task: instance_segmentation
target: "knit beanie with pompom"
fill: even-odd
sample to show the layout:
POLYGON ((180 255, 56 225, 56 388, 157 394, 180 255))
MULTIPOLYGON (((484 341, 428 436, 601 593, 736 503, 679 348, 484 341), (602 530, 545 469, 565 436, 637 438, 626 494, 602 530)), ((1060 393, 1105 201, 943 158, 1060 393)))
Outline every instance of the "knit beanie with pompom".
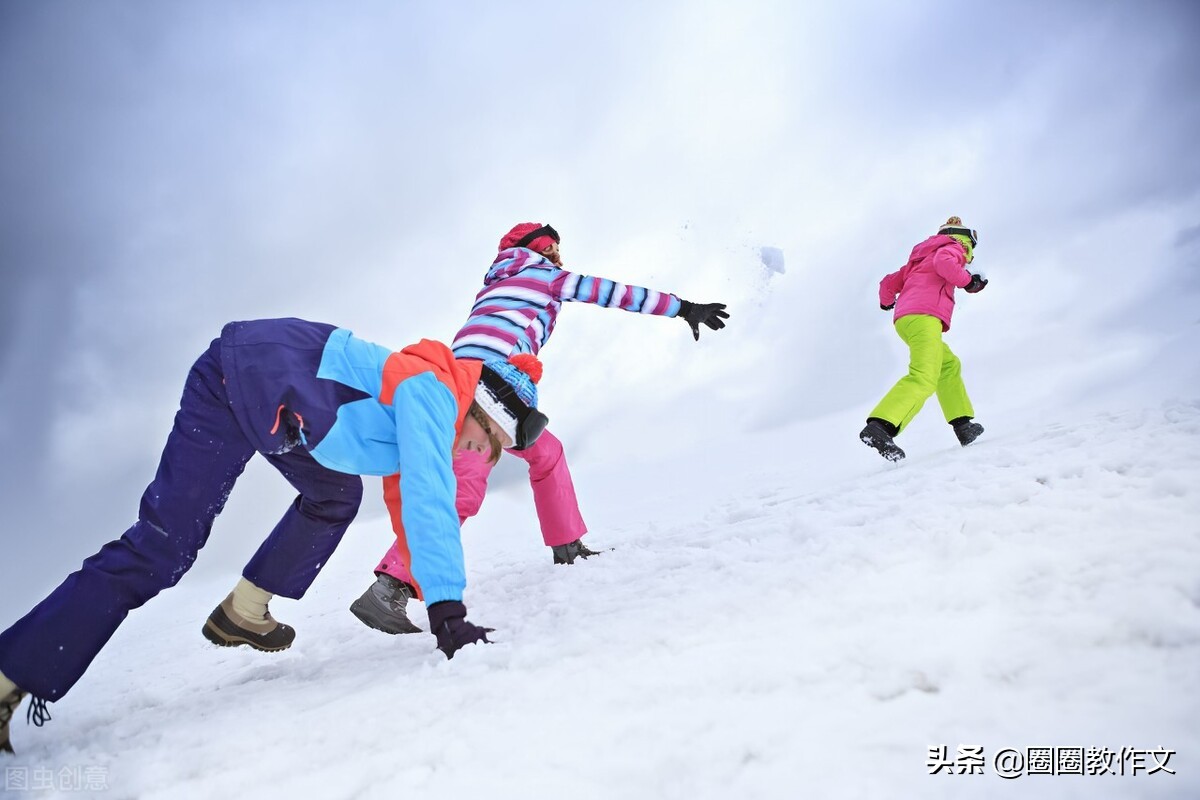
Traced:
POLYGON ((489 417, 495 421, 514 443, 519 442, 518 431, 519 425, 529 414, 531 409, 536 409, 538 401, 537 383, 542 375, 542 364, 537 357, 527 353, 519 353, 504 359, 491 359, 484 362, 474 399, 489 417))
POLYGON ((963 225, 961 218, 957 216, 952 216, 938 228, 938 233, 942 235, 949 235, 963 245, 967 262, 973 261, 973 250, 978 240, 977 232, 963 225))

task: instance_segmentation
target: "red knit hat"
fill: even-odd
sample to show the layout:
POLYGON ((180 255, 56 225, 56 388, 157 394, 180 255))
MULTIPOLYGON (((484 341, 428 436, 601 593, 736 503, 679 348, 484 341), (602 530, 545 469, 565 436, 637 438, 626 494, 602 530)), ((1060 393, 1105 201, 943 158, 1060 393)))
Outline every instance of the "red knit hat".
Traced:
POLYGON ((498 250, 503 250, 515 247, 525 247, 540 253, 552 245, 560 242, 559 234, 551 226, 533 222, 525 222, 516 225, 501 239, 498 250))

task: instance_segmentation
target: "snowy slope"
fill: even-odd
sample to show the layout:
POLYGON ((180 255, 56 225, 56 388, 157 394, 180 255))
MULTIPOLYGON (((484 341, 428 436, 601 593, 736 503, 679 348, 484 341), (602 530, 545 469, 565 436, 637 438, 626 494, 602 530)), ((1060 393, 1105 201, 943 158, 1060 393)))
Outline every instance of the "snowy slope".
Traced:
MULTIPOLYGON (((1200 794, 1200 402, 1179 402, 1021 430, 992 429, 970 449, 922 447, 901 465, 887 465, 853 440, 853 419, 824 420, 782 432, 838 453, 819 477, 810 458, 751 468, 774 435, 730 445, 715 462, 700 452, 622 467, 621 475, 583 474, 576 480, 626 490, 632 502, 593 513, 593 540, 616 549, 582 565, 554 568, 530 531, 500 533, 504 523, 530 514, 521 492, 498 492, 465 535, 471 576, 468 600, 475 621, 496 627, 499 644, 471 647, 446 663, 427 636, 389 637, 363 628, 344 609, 369 581, 367 570, 389 535, 380 523, 358 524, 304 601, 276 601, 272 610, 300 631, 295 647, 275 656, 209 646, 199 635, 199 624, 234 581, 185 581, 132 616, 45 728, 16 724, 10 770, 92 769, 105 780, 104 797, 541 798, 888 798, 892 797, 1183 798, 1200 794), (1003 747, 1174 749, 1169 774, 997 777, 991 759, 1003 747), (982 746, 984 775, 928 775, 929 747, 982 746), (654 517, 632 500, 649 496, 659 503, 654 517)), ((82 796, 61 782, 53 789, 22 796, 82 796)))

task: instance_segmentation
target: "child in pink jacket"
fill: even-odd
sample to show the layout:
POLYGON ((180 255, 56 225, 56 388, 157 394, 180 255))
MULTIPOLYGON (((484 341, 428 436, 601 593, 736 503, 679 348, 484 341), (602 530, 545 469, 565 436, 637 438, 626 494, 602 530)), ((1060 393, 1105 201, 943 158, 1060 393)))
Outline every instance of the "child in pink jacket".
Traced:
POLYGON ((900 461, 906 455, 894 440, 920 410, 929 396, 936 393, 946 419, 951 424, 960 443, 965 446, 974 441, 985 429, 973 420, 974 412, 961 377, 961 362, 942 340, 942 334, 949 330, 955 303, 955 288, 961 288, 970 293, 980 292, 988 281, 965 267, 973 261, 973 250, 977 243, 977 231, 964 227, 960 218, 953 215, 934 235, 914 247, 905 266, 881 279, 879 293, 881 310, 893 310, 896 331, 910 348, 909 372, 892 387, 871 413, 859 439, 890 461, 900 461))

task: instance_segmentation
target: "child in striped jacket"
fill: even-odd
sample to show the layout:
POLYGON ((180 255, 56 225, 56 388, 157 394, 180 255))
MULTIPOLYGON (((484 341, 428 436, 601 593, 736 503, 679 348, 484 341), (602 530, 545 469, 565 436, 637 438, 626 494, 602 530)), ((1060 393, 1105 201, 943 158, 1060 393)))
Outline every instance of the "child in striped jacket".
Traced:
MULTIPOLYGON (((486 360, 522 353, 538 354, 554 330, 563 302, 582 302, 648 315, 683 318, 698 342, 700 324, 719 331, 728 317, 723 303, 694 304, 671 294, 563 270, 558 232, 551 226, 528 222, 515 225, 500 241, 499 250, 466 321, 454 339, 452 348, 456 358, 486 360)), ((581 539, 587 533, 560 440, 547 429, 530 449, 507 451, 528 462, 531 487, 544 543, 552 549, 554 563, 569 564, 595 554, 581 539)), ((375 568, 377 579, 350 608, 365 625, 389 633, 407 633, 421 630, 407 618, 406 603, 414 594, 407 561, 393 544, 375 568)), ((493 463, 465 452, 453 462, 457 485, 457 510, 462 523, 479 512, 493 463)), ((397 533, 402 528, 399 476, 384 477, 385 500, 397 533)))

